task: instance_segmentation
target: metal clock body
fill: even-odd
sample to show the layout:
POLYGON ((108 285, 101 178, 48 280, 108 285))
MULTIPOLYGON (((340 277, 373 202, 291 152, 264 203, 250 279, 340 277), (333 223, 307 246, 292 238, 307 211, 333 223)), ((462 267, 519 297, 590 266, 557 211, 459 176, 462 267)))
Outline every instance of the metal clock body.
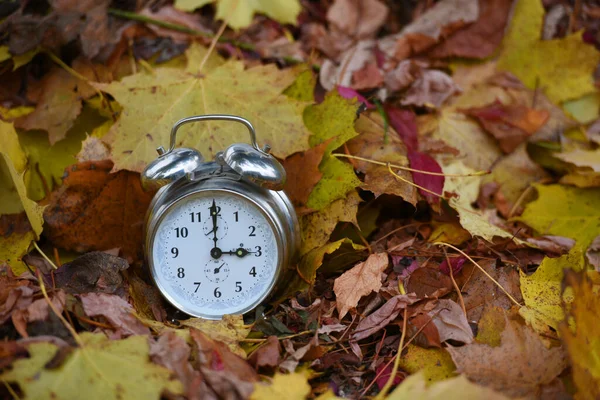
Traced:
POLYGON ((173 129, 169 151, 159 148, 159 158, 149 165, 141 176, 144 188, 154 189, 160 187, 150 205, 145 224, 145 253, 151 276, 162 295, 173 305, 187 314, 208 319, 219 319, 225 314, 242 314, 253 309, 266 299, 283 277, 283 271, 292 261, 299 244, 298 222, 293 206, 283 191, 273 190, 281 187, 285 178, 285 172, 278 162, 268 154, 268 149, 259 150, 254 138, 254 130, 248 121, 232 116, 219 115, 192 117, 178 122, 173 129), (192 149, 174 149, 175 131, 184 123, 202 121, 208 119, 227 120, 244 123, 251 133, 252 145, 235 144, 216 156, 216 162, 203 162, 201 156, 192 149))

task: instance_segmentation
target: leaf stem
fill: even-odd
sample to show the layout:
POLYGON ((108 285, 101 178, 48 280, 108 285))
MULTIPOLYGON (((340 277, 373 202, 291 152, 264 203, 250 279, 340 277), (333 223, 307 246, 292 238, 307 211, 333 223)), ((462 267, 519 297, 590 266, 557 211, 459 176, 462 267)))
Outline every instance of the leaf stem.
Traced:
POLYGON ((461 291, 457 284, 453 274, 453 267, 450 260, 445 247, 443 249, 446 261, 448 265, 450 277, 454 287, 457 293, 463 313, 464 313, 465 317, 467 317, 466 307, 464 301, 461 291))
POLYGON ((396 173, 391 169, 391 165, 389 163, 387 164, 388 170, 393 176, 402 181, 406 183, 438 197, 445 199, 445 197, 441 194, 432 191, 426 188, 408 180, 402 177, 396 173))
POLYGON ((370 159, 352 155, 346 154, 335 153, 330 155, 335 157, 352 159, 366 162, 378 165, 385 166, 391 166, 391 167, 407 171, 415 172, 428 175, 440 176, 449 177, 466 177, 481 176, 486 175, 490 173, 490 171, 477 171, 473 173, 465 174, 450 174, 434 172, 416 169, 408 167, 370 159))
POLYGON ((467 254, 453 245, 443 242, 434 242, 433 245, 445 246, 449 247, 457 251, 467 258, 483 272, 494 284, 499 287, 516 306, 523 307, 518 301, 514 299, 512 295, 505 289, 482 267, 467 254))
POLYGON ((400 358, 401 360, 401 354, 406 336, 407 327, 408 311, 407 306, 404 309, 402 333, 392 371, 386 383, 382 389, 375 398, 375 400, 381 400, 386 396, 394 381, 399 368, 400 358))
POLYGON ((41 256, 51 265, 54 270, 57 270, 58 268, 53 261, 49 259, 41 249, 40 249, 35 241, 32 241, 33 244, 36 249, 41 256))

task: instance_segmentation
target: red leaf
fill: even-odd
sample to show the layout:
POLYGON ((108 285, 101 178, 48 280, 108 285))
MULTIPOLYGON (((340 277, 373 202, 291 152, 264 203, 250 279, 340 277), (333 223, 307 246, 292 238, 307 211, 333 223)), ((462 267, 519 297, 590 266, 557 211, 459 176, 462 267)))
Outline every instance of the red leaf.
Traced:
POLYGON ((364 103, 367 108, 372 109, 376 107, 371 103, 363 96, 360 94, 355 90, 351 88, 342 86, 337 86, 337 90, 340 95, 341 96, 346 99, 353 99, 355 98, 360 102, 364 103))
POLYGON ((385 106, 385 110, 391 125, 396 131, 406 146, 408 150, 416 151, 418 148, 418 134, 415 115, 412 111, 399 109, 389 106, 385 106))
MULTIPOLYGON (((380 390, 385 386, 391 375, 393 368, 392 363, 386 367, 384 363, 377 368, 376 372, 379 376, 376 381, 377 385, 380 390), (384 371, 379 375, 382 370, 384 371)), ((393 384, 394 386, 400 384, 404 379, 405 375, 402 371, 397 371, 395 378, 394 376, 393 384)))
MULTIPOLYGON (((410 168, 431 172, 442 173, 442 170, 437 161, 427 154, 416 151, 411 151, 409 150, 407 155, 410 163, 410 168)), ((432 192, 442 195, 445 180, 444 176, 424 174, 417 172, 413 172, 413 179, 414 183, 431 191, 432 192)), ((435 203, 439 202, 439 197, 419 188, 419 191, 424 198, 426 198, 429 203, 435 203)))
MULTIPOLYGON (((452 274, 454 275, 458 273, 462 270, 463 266, 466 262, 467 258, 463 256, 459 257, 450 259, 450 264, 452 268, 452 274)), ((450 271, 448 265, 447 260, 445 260, 439 265, 439 269, 445 274, 450 276, 450 271)))

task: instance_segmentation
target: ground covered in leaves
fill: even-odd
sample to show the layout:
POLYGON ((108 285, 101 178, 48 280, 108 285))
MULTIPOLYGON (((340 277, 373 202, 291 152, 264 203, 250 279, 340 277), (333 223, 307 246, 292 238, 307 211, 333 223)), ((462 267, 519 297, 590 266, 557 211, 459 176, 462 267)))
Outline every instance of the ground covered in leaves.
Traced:
MULTIPOLYGON (((349 398, 429 399, 484 398, 596 399, 600 397, 600 110, 600 5, 594 0, 254 0, 59 0, 37 1, 20 0, 0 3, 0 366, 0 397, 37 399, 118 398, 260 399, 349 398), (171 125, 183 116, 222 113, 244 116, 257 126, 259 144, 268 143, 289 174, 286 189, 300 217, 302 245, 295 265, 288 266, 285 286, 252 313, 211 321, 188 317, 169 307, 151 283, 142 252, 143 219, 153 194, 142 191, 138 173, 155 158, 157 145, 167 146, 171 125)), ((180 144, 200 150, 208 160, 231 143, 245 141, 244 131, 227 124, 198 124, 181 131, 180 144)))

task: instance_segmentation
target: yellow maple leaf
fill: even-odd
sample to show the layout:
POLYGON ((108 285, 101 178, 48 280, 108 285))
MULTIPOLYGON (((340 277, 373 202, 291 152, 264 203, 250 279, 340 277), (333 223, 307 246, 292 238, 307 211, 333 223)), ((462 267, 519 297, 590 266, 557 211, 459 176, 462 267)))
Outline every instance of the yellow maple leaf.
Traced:
POLYGON ((10 231, 0 233, 0 263, 4 262, 8 263, 17 275, 27 269, 20 259, 27 251, 32 241, 38 239, 42 229, 43 220, 42 215, 44 208, 39 206, 33 201, 27 197, 27 192, 23 176, 27 163, 26 157, 19 144, 16 132, 12 124, 0 121, 0 143, 4 144, 0 150, 0 217, 7 218, 4 225, 9 226, 10 231))
MULTIPOLYGON (((209 57, 202 70, 202 74, 197 74, 203 58, 196 50, 194 57, 188 57, 188 68, 184 71, 172 68, 157 68, 151 73, 142 72, 125 78, 121 81, 108 84, 93 84, 98 88, 111 94, 123 107, 120 117, 103 140, 111 145, 115 170, 123 169, 141 171, 148 162, 156 158, 156 146, 168 146, 171 127, 179 119, 193 115, 206 114, 233 114, 248 118, 256 128, 259 144, 269 143, 274 155, 281 158, 298 151, 307 150, 309 133, 303 125, 302 113, 307 103, 286 97, 282 93, 295 79, 294 73, 289 70, 279 70, 273 65, 258 66, 245 70, 242 62, 232 60, 221 64, 209 57)), ((207 158, 235 142, 248 142, 248 132, 238 124, 220 122, 192 123, 181 129, 177 139, 179 144, 198 149, 207 158)))
POLYGON ((466 377, 461 376, 434 383, 430 386, 426 388, 426 376, 422 373, 418 373, 410 376, 401 383, 387 398, 387 400, 452 400, 475 399, 498 400, 509 400, 505 396, 490 389, 471 383, 466 377))
POLYGON ((598 273, 594 271, 590 273, 596 280, 595 285, 592 279, 585 275, 579 275, 573 272, 566 272, 565 282, 573 291, 574 300, 567 315, 567 319, 560 324, 560 331, 570 357, 573 371, 573 379, 578 390, 574 398, 578 400, 589 399, 596 399, 600 397, 600 326, 598 322, 600 315, 600 297, 598 293, 598 273))
POLYGON ((583 96, 595 90, 592 74, 600 60, 600 53, 594 47, 583 42, 581 32, 572 34, 560 39, 542 41, 541 36, 544 14, 544 9, 541 0, 519 0, 515 6, 511 25, 504 39, 502 52, 498 61, 498 69, 511 71, 530 88, 540 87, 552 101, 558 103, 583 96))
POLYGON ((305 375, 301 373, 284 374, 276 373, 270 385, 267 385, 259 383, 255 384, 255 389, 250 398, 252 400, 279 400, 283 399, 290 400, 303 400, 310 394, 311 388, 305 375))
MULTIPOLYGON (((284 23, 295 24, 298 15, 301 9, 300 4, 298 0, 216 0, 216 19, 225 20, 229 26, 235 29, 243 28, 249 26, 252 22, 253 17, 255 13, 263 13, 275 20, 284 23)), ((205 5, 215 2, 215 0, 175 0, 175 7, 185 11, 192 11, 205 5)))
POLYGON ((123 340, 109 340, 104 334, 92 334, 87 332, 80 335, 85 346, 73 350, 60 365, 54 368, 45 367, 56 355, 59 349, 56 345, 46 342, 32 343, 27 346, 30 357, 20 359, 14 362, 11 369, 0 375, 2 382, 15 382, 19 384, 26 398, 39 400, 50 399, 79 399, 83 397, 90 400, 129 399, 159 399, 164 389, 174 394, 180 394, 184 391, 181 382, 173 379, 170 370, 149 362, 149 345, 147 336, 133 336, 123 340))

